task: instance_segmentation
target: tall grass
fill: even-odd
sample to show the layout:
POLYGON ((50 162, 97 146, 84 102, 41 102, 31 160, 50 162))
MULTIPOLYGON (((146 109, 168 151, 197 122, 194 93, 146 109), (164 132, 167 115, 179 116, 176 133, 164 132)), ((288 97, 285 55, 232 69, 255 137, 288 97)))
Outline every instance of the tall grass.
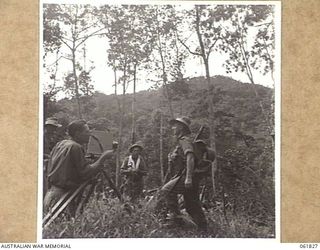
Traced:
POLYGON ((162 227, 157 217, 149 207, 144 199, 137 204, 121 203, 116 199, 112 198, 103 199, 94 197, 90 199, 83 212, 70 220, 63 216, 58 217, 50 226, 43 231, 43 238, 179 238, 183 237, 192 238, 198 237, 219 238, 270 238, 274 237, 274 218, 266 219, 264 223, 260 224, 244 215, 235 215, 231 213, 224 215, 218 206, 209 209, 205 211, 208 222, 208 231, 205 235, 197 230, 192 223, 185 223, 186 225, 181 228, 176 228, 170 229, 162 227))

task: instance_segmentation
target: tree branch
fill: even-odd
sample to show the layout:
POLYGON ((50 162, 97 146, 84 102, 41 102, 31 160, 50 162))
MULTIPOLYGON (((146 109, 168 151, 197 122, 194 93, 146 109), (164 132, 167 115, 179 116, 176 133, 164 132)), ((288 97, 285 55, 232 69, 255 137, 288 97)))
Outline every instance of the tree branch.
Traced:
POLYGON ((207 55, 207 61, 209 57, 209 56, 211 52, 211 51, 217 42, 219 40, 220 40, 219 36, 218 39, 217 37, 213 44, 209 47, 207 55))
POLYGON ((80 42, 75 46, 75 50, 76 49, 82 44, 89 38, 94 36, 103 35, 107 33, 96 33, 98 34, 93 34, 89 35, 86 37, 80 42))
POLYGON ((62 37, 60 39, 71 51, 72 49, 72 47, 65 41, 64 41, 62 37))
POLYGON ((98 23, 98 21, 84 28, 77 33, 79 34, 87 30, 92 27, 98 23))
POLYGON ((60 37, 70 42, 72 42, 72 40, 64 36, 62 36, 60 37))
POLYGON ((88 35, 83 36, 76 39, 74 40, 76 41, 84 39, 87 39, 92 36, 104 29, 106 28, 103 28, 105 27, 101 28, 95 31, 88 35))
POLYGON ((178 40, 189 52, 190 53, 197 56, 203 56, 199 53, 195 52, 191 51, 191 50, 178 36, 178 40))
POLYGON ((61 56, 52 63, 48 65, 46 65, 46 67, 50 67, 55 64, 62 58, 64 57, 62 56, 61 56))
POLYGON ((60 56, 63 58, 68 60, 73 61, 71 58, 68 58, 64 56, 60 56))
POLYGON ((254 27, 257 27, 267 25, 269 27, 270 24, 272 24, 272 22, 267 22, 269 23, 264 23, 255 25, 254 27))

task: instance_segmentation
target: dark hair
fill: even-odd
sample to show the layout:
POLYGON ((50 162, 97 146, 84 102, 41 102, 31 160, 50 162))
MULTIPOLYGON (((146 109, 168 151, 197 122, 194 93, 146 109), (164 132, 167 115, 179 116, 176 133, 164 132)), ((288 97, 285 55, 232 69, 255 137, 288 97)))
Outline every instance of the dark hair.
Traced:
POLYGON ((79 132, 83 130, 85 125, 88 123, 84 120, 76 120, 69 123, 69 124, 67 128, 68 135, 69 134, 72 138, 77 133, 75 132, 79 132))

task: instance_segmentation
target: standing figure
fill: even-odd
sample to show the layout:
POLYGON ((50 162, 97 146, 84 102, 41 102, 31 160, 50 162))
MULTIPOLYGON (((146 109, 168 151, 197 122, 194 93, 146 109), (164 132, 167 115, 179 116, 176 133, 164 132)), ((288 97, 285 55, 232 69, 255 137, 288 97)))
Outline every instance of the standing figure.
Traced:
POLYGON ((144 184, 143 182, 143 178, 146 174, 146 165, 145 161, 141 155, 143 148, 140 143, 136 143, 131 146, 129 150, 130 154, 129 156, 125 158, 122 164, 121 169, 121 173, 124 177, 124 183, 122 187, 124 194, 128 196, 131 202, 135 202, 139 198, 142 196, 144 184))
POLYGON ((47 118, 44 127, 44 136, 43 159, 43 196, 45 195, 48 189, 47 170, 48 161, 50 156, 51 151, 57 142, 58 142, 57 137, 57 129, 61 127, 62 125, 58 123, 58 122, 57 118, 53 117, 49 117, 51 118, 47 118))
POLYGON ((56 119, 58 118, 52 117, 46 119, 44 127, 44 158, 49 158, 50 153, 53 148, 57 142, 57 129, 63 126, 57 122, 59 121, 56 119))
MULTIPOLYGON (((102 153, 98 160, 91 164, 87 160, 85 157, 85 153, 83 145, 88 143, 91 132, 85 120, 77 120, 70 123, 67 128, 70 139, 64 140, 56 144, 51 153, 48 165, 48 179, 50 186, 50 188, 46 194, 44 200, 44 211, 48 212, 50 209, 63 195, 71 190, 74 190, 84 182, 84 181, 93 177, 103 168, 105 161, 114 155, 114 150, 108 150, 102 153)), ((69 204, 68 211, 70 216, 74 217, 78 203, 74 201, 69 204)))
POLYGON ((177 195, 182 194, 183 196, 186 210, 201 231, 207 230, 207 222, 199 200, 199 186, 201 178, 200 176, 196 174, 197 163, 192 140, 189 136, 191 132, 189 127, 191 122, 188 117, 182 117, 171 120, 170 123, 172 127, 174 136, 176 141, 176 145, 172 152, 169 155, 169 161, 172 162, 173 168, 179 173, 163 186, 160 192, 160 196, 159 203, 164 199, 166 202, 167 207, 170 213, 169 223, 168 226, 178 226, 182 223, 181 214, 178 203, 177 195))

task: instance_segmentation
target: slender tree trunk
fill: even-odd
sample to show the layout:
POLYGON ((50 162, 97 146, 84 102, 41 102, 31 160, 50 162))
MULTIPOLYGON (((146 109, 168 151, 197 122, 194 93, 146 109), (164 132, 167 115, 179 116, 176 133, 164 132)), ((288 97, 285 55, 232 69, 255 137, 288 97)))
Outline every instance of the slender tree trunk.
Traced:
MULTIPOLYGON (((209 66, 209 54, 207 55, 205 51, 205 48, 203 43, 202 36, 200 30, 200 16, 199 9, 196 5, 196 31, 201 51, 201 54, 205 68, 207 85, 208 89, 208 99, 209 115, 209 119, 210 141, 210 145, 216 153, 216 148, 215 129, 214 109, 213 107, 211 89, 211 80, 209 66)), ((217 162, 217 156, 214 162, 213 161, 212 172, 212 177, 213 195, 215 195, 215 174, 218 167, 217 162)))
MULTIPOLYGON (((161 60, 162 70, 163 90, 162 95, 163 93, 163 100, 167 100, 169 111, 171 118, 174 118, 174 114, 172 106, 172 102, 167 83, 167 78, 165 60, 164 52, 163 52, 161 39, 160 30, 159 26, 157 21, 157 40, 158 50, 161 60)), ((165 179, 163 159, 163 117, 162 110, 163 108, 162 101, 160 101, 160 107, 161 111, 160 118, 160 136, 159 140, 160 140, 159 158, 161 175, 161 183, 164 184, 165 179)), ((156 13, 156 17, 158 20, 158 10, 156 13)))
MULTIPOLYGON (((117 181, 118 172, 120 169, 120 155, 121 147, 120 142, 119 142, 116 154, 116 185, 118 188, 119 184, 117 181)), ((119 113, 121 113, 121 106, 117 92, 117 80, 116 69, 114 69, 114 84, 115 96, 118 106, 119 113)))
POLYGON ((73 72, 75 84, 75 90, 76 98, 78 106, 78 111, 79 119, 82 119, 81 108, 80 99, 79 90, 78 79, 76 71, 76 62, 75 49, 73 49, 72 52, 72 56, 73 72))
POLYGON ((203 59, 205 60, 204 61, 206 72, 206 77, 208 92, 208 100, 209 116, 209 120, 210 138, 210 144, 216 152, 215 127, 214 110, 212 100, 212 94, 209 92, 213 92, 211 90, 211 79, 209 69, 209 65, 208 60, 203 59))
MULTIPOLYGON (((213 148, 214 152, 217 152, 216 149, 215 127, 214 108, 213 109, 212 97, 210 93, 211 87, 211 81, 209 69, 209 64, 207 59, 205 63, 206 73, 206 77, 208 88, 208 95, 209 93, 208 100, 209 113, 209 117, 210 141, 210 146, 213 148)), ((216 192, 215 179, 215 175, 218 167, 217 162, 217 156, 212 165, 212 169, 211 173, 212 177, 212 182, 213 194, 214 196, 216 192)))
MULTIPOLYGON (((127 74, 126 76, 127 66, 125 63, 124 68, 124 75, 122 84, 123 90, 121 101, 120 121, 119 126, 119 151, 121 151, 122 147, 122 136, 124 113, 125 100, 126 86, 126 80, 127 74)), ((116 186, 119 187, 120 187, 120 163, 118 167, 116 170, 116 186)))
POLYGON ((163 90, 164 96, 168 101, 168 105, 170 114, 172 118, 174 118, 174 114, 173 110, 172 105, 171 95, 170 95, 167 83, 167 78, 166 74, 165 63, 164 58, 162 54, 161 50, 160 48, 160 52, 162 64, 163 81, 163 90))
MULTIPOLYGON (((118 156, 119 158, 117 159, 120 159, 120 154, 122 147, 122 131, 123 123, 122 125, 123 121, 123 110, 122 112, 123 107, 122 106, 120 115, 119 130, 118 140, 119 142, 118 156)), ((118 164, 116 169, 116 186, 119 187, 120 185, 120 164, 118 164)))
POLYGON ((136 63, 134 66, 134 74, 133 89, 133 93, 132 110, 132 144, 134 144, 136 140, 136 129, 135 112, 136 96, 136 63))
POLYGON ((78 106, 78 111, 79 119, 82 119, 81 107, 80 100, 79 88, 78 79, 76 71, 76 37, 77 31, 78 13, 78 6, 76 6, 76 12, 75 19, 72 30, 72 46, 71 50, 72 54, 72 58, 73 72, 75 84, 75 90, 76 98, 78 106))
POLYGON ((161 111, 160 113, 160 153, 159 160, 160 164, 161 178, 161 182, 163 186, 164 183, 164 172, 163 155, 163 116, 161 111))
POLYGON ((84 43, 83 46, 83 57, 84 71, 86 71, 86 43, 84 43))
MULTIPOLYGON (((166 71, 165 60, 162 49, 162 45, 160 33, 159 28, 159 26, 157 26, 157 32, 158 48, 159 54, 161 59, 162 69, 163 89, 164 97, 167 97, 169 110, 171 117, 174 118, 174 112, 173 112, 171 96, 168 89, 167 82, 167 76, 166 71)), ((157 19, 158 17, 158 12, 156 12, 157 14, 157 19)), ((158 22, 157 23, 158 25, 158 22)))

